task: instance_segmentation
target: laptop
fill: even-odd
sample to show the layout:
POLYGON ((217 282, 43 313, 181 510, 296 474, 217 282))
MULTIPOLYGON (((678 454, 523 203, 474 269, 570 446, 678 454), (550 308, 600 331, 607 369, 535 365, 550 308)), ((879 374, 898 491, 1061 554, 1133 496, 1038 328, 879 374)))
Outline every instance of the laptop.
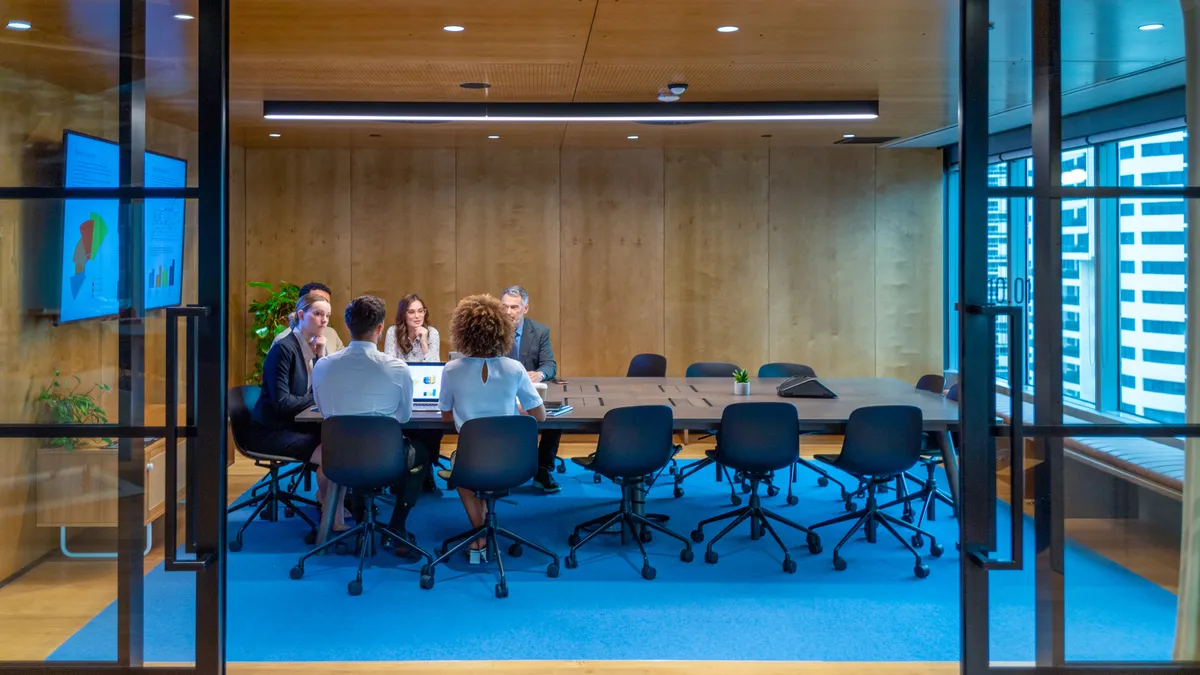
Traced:
POLYGON ((413 383, 413 412, 438 412, 438 404, 442 383, 442 374, 445 363, 430 363, 409 363, 408 367, 413 383))

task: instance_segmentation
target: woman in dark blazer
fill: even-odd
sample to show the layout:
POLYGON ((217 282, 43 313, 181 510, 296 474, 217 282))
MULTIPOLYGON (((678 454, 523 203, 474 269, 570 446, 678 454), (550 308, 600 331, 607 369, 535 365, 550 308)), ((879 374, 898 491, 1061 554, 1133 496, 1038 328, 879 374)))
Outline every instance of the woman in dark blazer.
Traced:
MULTIPOLYGON (((321 469, 320 430, 316 424, 300 425, 295 422, 295 416, 316 404, 312 390, 312 370, 316 361, 325 356, 326 342, 323 329, 328 325, 331 308, 323 296, 311 293, 299 299, 292 321, 291 332, 273 344, 264 361, 260 396, 252 414, 258 437, 257 445, 265 453, 317 464, 318 502, 328 484, 321 469)), ((336 525, 343 527, 342 514, 338 514, 336 525)))

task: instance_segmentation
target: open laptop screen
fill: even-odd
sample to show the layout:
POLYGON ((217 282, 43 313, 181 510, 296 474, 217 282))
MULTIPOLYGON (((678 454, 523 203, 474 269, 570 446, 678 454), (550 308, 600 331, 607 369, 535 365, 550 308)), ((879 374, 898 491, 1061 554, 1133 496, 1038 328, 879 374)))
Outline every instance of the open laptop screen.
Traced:
POLYGON ((437 401, 440 396, 444 363, 409 363, 408 367, 413 381, 413 401, 437 401))

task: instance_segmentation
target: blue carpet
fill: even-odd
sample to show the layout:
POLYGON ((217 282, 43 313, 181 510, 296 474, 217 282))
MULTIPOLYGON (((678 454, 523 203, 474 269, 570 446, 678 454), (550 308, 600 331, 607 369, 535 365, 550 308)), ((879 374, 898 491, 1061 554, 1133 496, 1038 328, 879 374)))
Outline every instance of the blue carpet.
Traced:
MULTIPOLYGON (((603 536, 580 551, 580 567, 551 580, 543 575, 547 559, 527 549, 522 559, 505 558, 511 597, 496 600, 492 572, 468 573, 465 561, 438 570, 436 588, 420 590, 416 565, 403 565, 390 553, 379 554, 365 574, 363 596, 349 597, 345 586, 353 577, 354 558, 331 555, 310 560, 304 580, 290 581, 288 572, 305 548, 300 519, 252 523, 242 552, 229 555, 228 658, 234 661, 597 659, 723 659, 861 661, 954 661, 959 659, 959 556, 955 549, 957 526, 944 509, 931 527, 947 550, 942 559, 925 558, 933 573, 923 581, 913 577, 913 557, 881 529, 878 545, 867 544, 860 535, 842 550, 850 568, 840 573, 831 568, 831 550, 849 526, 823 529, 824 553, 811 557, 799 532, 779 529, 800 568, 794 576, 781 572, 781 553, 768 538, 754 543, 744 525, 718 543, 719 564, 703 563, 704 544, 697 546, 695 563, 685 564, 677 558, 681 545, 659 534, 648 547, 659 578, 643 581, 636 546, 621 549, 617 536, 603 536)), ((1072 543, 1066 552, 1067 658, 1083 660, 1166 660, 1171 657, 1176 596, 1081 546, 1072 543)), ((608 511, 620 492, 611 483, 595 484, 572 465, 559 494, 545 497, 524 489, 498 510, 502 525, 565 554, 572 525, 608 511)), ((149 661, 190 661, 194 656, 194 576, 165 572, 160 565, 146 577, 145 659, 149 661)), ((992 660, 1034 660, 1034 577, 1031 563, 1025 571, 991 574, 992 660)), ((728 486, 704 471, 686 481, 687 496, 673 500, 667 478, 650 493, 649 511, 670 514, 674 528, 686 535, 698 520, 729 509, 728 486)), ((458 497, 449 493, 438 499, 425 496, 408 519, 412 532, 428 547, 467 527, 458 497)), ((114 602, 51 655, 56 660, 114 659, 117 614, 114 602)), ((842 513, 836 487, 816 488, 813 475, 802 470, 797 486, 800 504, 788 507, 780 495, 763 503, 806 525, 842 513)), ((230 535, 245 521, 245 509, 229 519, 230 535)), ((1026 521, 1027 561, 1032 561, 1032 529, 1026 521)), ((1006 508, 1000 515, 1000 532, 1007 532, 1006 508)))

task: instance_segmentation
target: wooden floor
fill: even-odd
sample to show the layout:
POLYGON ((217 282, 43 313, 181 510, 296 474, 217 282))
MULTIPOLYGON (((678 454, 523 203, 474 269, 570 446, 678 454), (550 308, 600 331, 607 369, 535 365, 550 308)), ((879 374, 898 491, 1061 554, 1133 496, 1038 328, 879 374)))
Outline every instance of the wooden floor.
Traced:
MULTIPOLYGON (((0 588, 0 661, 42 661, 116 599, 116 561, 96 561, 67 559, 55 552, 16 580, 0 588)), ((690 674, 773 675, 793 672, 808 675, 846 675, 869 673, 884 675, 948 675, 959 672, 959 663, 753 662, 652 661, 648 662, 600 661, 493 662, 325 663, 232 663, 228 671, 235 675, 271 675, 283 673, 303 673, 307 675, 370 675, 387 673, 453 675, 488 671, 499 674, 548 675, 555 672, 594 675, 626 675, 637 672, 652 675, 681 675, 690 674)), ((1068 524, 1068 535, 1173 592, 1178 575, 1178 553, 1120 521, 1088 521, 1068 524)), ((263 474, 252 463, 240 459, 230 467, 228 492, 231 500, 249 488, 263 474)), ((93 530, 71 542, 74 549, 112 549, 112 530, 93 530)), ((594 437, 581 437, 576 441, 562 443, 563 457, 582 456, 594 450, 594 437)), ((161 526, 156 524, 155 545, 144 561, 147 573, 163 561, 161 526)), ((804 454, 835 450, 840 439, 805 440, 804 454)), ((680 457, 693 459, 712 447, 711 441, 699 441, 693 438, 680 457)))

